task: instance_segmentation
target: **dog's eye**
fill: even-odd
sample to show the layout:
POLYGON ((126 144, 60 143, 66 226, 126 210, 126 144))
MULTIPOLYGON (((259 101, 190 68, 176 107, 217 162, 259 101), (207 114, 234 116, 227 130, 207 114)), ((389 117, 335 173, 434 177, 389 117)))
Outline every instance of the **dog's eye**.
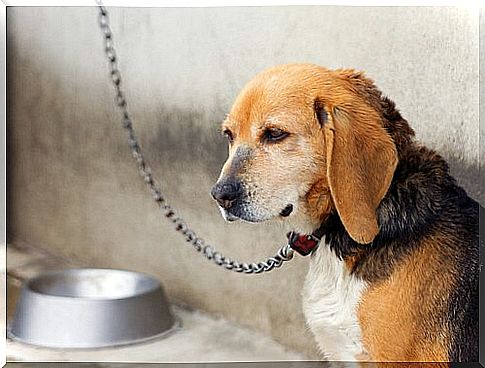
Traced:
POLYGON ((225 130, 224 129, 223 134, 227 139, 230 144, 232 144, 234 139, 232 132, 229 130, 225 130))
POLYGON ((263 140, 270 142, 274 142, 279 141, 289 136, 289 133, 277 128, 269 128, 271 129, 266 129, 263 134, 263 140))

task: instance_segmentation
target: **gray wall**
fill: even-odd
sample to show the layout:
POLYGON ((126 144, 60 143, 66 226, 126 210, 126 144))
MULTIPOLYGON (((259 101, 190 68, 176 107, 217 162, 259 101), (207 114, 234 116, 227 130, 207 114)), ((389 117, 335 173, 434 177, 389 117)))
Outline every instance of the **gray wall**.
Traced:
MULTIPOLYGON (((417 132, 418 138, 447 157, 457 178, 475 198, 479 197, 478 183, 478 17, 467 9, 441 8, 404 8, 320 7, 156 9, 111 9, 113 29, 131 112, 146 155, 167 196, 202 236, 232 257, 253 262, 272 254, 285 239, 285 230, 272 225, 225 224, 208 193, 226 156, 225 140, 218 135, 218 127, 243 84, 265 67, 286 62, 312 62, 333 68, 350 67, 364 70, 395 102, 417 132)), ((159 215, 135 169, 115 109, 94 8, 8 8, 8 231, 13 236, 68 257, 76 257, 93 266, 130 268, 154 274, 164 282, 172 299, 228 318, 270 334, 284 344, 314 356, 315 346, 306 330, 300 306, 300 292, 309 260, 299 257, 282 269, 266 275, 248 276, 221 271, 190 250, 159 215)))

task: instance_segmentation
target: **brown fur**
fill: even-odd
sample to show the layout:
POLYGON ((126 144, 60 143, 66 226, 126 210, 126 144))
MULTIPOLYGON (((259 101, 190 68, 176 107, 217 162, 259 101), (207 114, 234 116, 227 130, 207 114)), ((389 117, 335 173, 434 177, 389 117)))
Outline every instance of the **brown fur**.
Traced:
POLYGON ((329 121, 325 128, 327 156, 327 177, 329 181, 333 200, 341 220, 351 237, 358 243, 367 244, 373 240, 379 231, 376 215, 376 211, 390 184, 397 162, 396 148, 385 131, 380 117, 377 112, 365 105, 361 106, 357 105, 346 111, 338 107, 333 107, 329 121))
MULTIPOLYGON (((448 330, 441 316, 446 316, 447 296, 455 283, 454 272, 443 272, 440 268, 441 261, 451 258, 439 250, 440 244, 447 240, 440 234, 432 234, 425 241, 425 246, 416 249, 401 265, 396 268, 391 277, 371 285, 362 298, 359 309, 359 318, 362 330, 364 344, 375 361, 410 361, 421 362, 432 361, 436 362, 448 360, 448 348, 450 344, 448 330)), ((450 269, 455 266, 450 264, 450 269)))

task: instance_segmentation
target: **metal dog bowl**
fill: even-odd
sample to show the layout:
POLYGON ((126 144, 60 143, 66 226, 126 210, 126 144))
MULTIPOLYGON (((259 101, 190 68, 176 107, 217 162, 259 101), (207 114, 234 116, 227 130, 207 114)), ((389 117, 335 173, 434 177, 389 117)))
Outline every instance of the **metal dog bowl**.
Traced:
POLYGON ((178 324, 171 313, 165 293, 159 281, 144 274, 128 271, 105 269, 72 269, 46 273, 27 282, 23 287, 9 331, 11 337, 30 344, 58 348, 92 348, 128 344, 164 335, 176 328, 178 324))

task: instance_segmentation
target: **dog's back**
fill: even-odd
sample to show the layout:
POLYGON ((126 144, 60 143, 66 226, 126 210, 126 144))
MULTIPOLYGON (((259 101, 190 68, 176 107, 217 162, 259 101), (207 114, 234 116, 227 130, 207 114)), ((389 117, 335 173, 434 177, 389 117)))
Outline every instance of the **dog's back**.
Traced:
POLYGON ((485 214, 484 208, 468 197, 464 197, 459 204, 459 213, 458 217, 463 223, 459 225, 463 230, 458 233, 456 237, 462 236, 458 243, 462 248, 459 256, 456 257, 457 269, 458 270, 457 281, 449 302, 448 311, 448 317, 449 329, 452 337, 449 352, 449 361, 468 361, 477 362, 479 358, 478 354, 479 330, 479 304, 479 244, 484 241, 479 239, 479 217, 485 214))

